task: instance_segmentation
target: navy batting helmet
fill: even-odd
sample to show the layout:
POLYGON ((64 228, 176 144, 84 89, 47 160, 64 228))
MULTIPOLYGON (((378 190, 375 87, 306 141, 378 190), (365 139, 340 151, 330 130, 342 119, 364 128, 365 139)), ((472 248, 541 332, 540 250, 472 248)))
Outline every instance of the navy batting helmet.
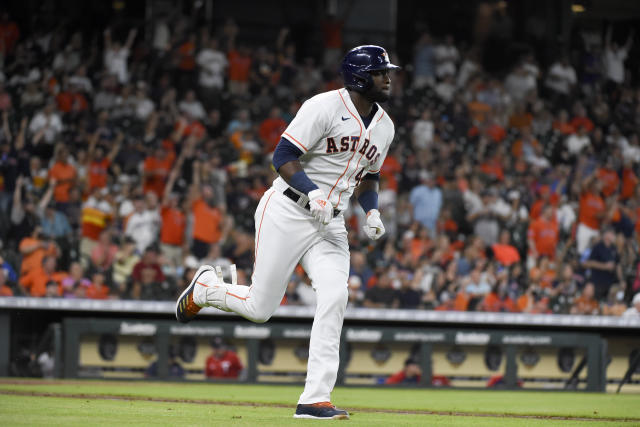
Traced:
POLYGON ((401 68, 391 63, 390 63, 388 55, 385 49, 379 46, 373 45, 363 45, 351 49, 345 56, 341 65, 341 72, 344 82, 346 88, 359 92, 367 92, 373 85, 373 80, 369 72, 379 70, 388 70, 401 68))

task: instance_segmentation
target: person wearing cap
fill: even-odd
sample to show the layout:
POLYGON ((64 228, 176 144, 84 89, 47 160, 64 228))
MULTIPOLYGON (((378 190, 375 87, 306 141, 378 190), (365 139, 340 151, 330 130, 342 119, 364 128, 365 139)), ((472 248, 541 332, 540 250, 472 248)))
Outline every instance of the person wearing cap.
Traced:
POLYGON ((626 310, 622 315, 624 317, 640 318, 640 292, 636 293, 632 301, 631 307, 626 310))
POLYGON ((243 369, 242 363, 235 352, 228 348, 224 341, 221 337, 214 337, 211 341, 211 346, 213 350, 212 354, 207 358, 205 368, 205 375, 208 379, 223 378, 234 379, 238 377, 243 369))
MULTIPOLYGON (((400 371, 386 378, 383 384, 419 384, 422 376, 422 370, 417 360, 412 357, 410 357, 405 360, 403 369, 400 371)), ((432 375, 432 379, 431 386, 451 386, 450 381, 447 377, 440 375, 432 375)))

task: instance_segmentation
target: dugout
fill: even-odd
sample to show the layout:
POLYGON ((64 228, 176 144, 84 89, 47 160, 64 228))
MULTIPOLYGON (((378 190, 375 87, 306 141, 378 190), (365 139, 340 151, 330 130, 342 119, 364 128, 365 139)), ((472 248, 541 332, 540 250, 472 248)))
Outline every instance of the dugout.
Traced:
MULTIPOLYGON (((446 377, 452 387, 486 387, 491 381, 495 387, 513 389, 547 389, 596 391, 615 390, 626 374, 630 374, 624 391, 640 391, 640 369, 629 370, 631 363, 640 357, 639 320, 597 316, 574 316, 356 309, 348 309, 341 344, 341 361, 338 384, 375 386, 383 384, 388 376, 402 369, 405 360, 410 357, 420 364, 423 375, 413 386, 431 387, 431 376, 446 377)), ((69 378, 168 379, 195 381, 205 381, 204 364, 211 351, 210 344, 212 337, 223 337, 246 367, 239 381, 282 383, 302 383, 305 376, 312 312, 310 307, 280 307, 270 322, 258 325, 212 309, 203 309, 205 315, 190 324, 182 325, 173 320, 173 302, 107 301, 13 298, 0 299, 0 375, 16 375, 12 365, 26 346, 42 346, 43 337, 54 352, 56 376, 69 378), (176 377, 170 368, 175 361, 184 371, 184 376, 176 377), (149 366, 156 365, 155 375, 149 376, 149 366)))

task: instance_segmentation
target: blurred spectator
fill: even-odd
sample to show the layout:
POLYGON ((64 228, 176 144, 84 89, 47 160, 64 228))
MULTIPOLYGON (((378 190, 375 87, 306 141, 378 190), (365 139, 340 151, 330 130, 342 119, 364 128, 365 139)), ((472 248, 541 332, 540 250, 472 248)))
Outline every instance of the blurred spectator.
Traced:
POLYGON ((625 79, 625 72, 624 63, 633 41, 634 31, 631 31, 624 46, 619 46, 616 42, 612 41, 612 26, 609 26, 606 33, 605 42, 605 47, 603 53, 603 58, 605 74, 608 82, 612 83, 614 86, 622 84, 625 79))
POLYGON ((108 188, 96 188, 91 195, 82 206, 82 236, 80 244, 80 253, 82 257, 90 258, 92 250, 96 244, 102 231, 106 228, 113 218, 114 214, 112 204, 105 198, 109 193, 108 188))
POLYGON ((398 308, 405 309, 416 309, 421 308, 423 293, 421 289, 416 286, 417 285, 406 272, 400 272, 400 287, 397 292, 397 299, 399 303, 398 308))
POLYGON ((43 110, 34 115, 29 124, 29 130, 32 135, 34 135, 34 142, 41 138, 48 146, 48 151, 43 155, 49 157, 53 150, 53 144, 63 129, 63 124, 59 114, 55 113, 56 105, 53 100, 48 100, 43 110))
POLYGON ((86 290, 85 297, 91 299, 108 299, 110 291, 108 287, 105 282, 105 275, 102 271, 97 271, 92 275, 92 279, 90 284, 86 290))
POLYGON ((60 283, 67 274, 63 272, 56 272, 56 261, 55 257, 49 255, 42 258, 41 265, 29 270, 25 275, 21 276, 19 283, 23 293, 35 297, 42 297, 46 295, 51 295, 50 284, 53 284, 53 296, 61 296, 62 294, 60 287, 60 283))
POLYGON ((571 156, 575 156, 579 154, 590 146, 590 139, 586 131, 585 127, 581 125, 577 129, 579 130, 574 134, 570 134, 566 140, 566 144, 568 152, 571 156))
POLYGON ((54 180, 54 191, 53 198, 61 210, 64 211, 67 203, 69 202, 71 188, 75 185, 76 177, 76 170, 74 166, 69 163, 69 151, 64 145, 58 145, 55 154, 55 162, 49 171, 49 178, 54 180))
POLYGON ((508 267, 515 263, 520 261, 520 255, 515 247, 511 243, 511 233, 505 229, 500 232, 500 236, 499 241, 491 246, 495 258, 502 266, 508 267))
POLYGON ((177 64, 178 86, 181 91, 191 86, 191 82, 195 81, 196 51, 197 38, 195 32, 189 32, 185 40, 179 44, 177 48, 174 52, 175 56, 174 60, 177 64))
POLYGON ((88 192, 91 193, 96 189, 101 189, 107 187, 109 174, 109 170, 121 147, 124 136, 121 132, 113 143, 112 149, 107 154, 103 146, 97 144, 100 135, 97 132, 89 138, 89 145, 87 157, 88 165, 88 192))
POLYGON ((530 70, 525 63, 519 63, 506 78, 505 83, 505 90, 511 95, 516 103, 520 103, 524 101, 529 94, 537 88, 537 72, 534 70, 530 70))
POLYGON ((577 82, 576 72, 569 62, 568 57, 564 56, 557 62, 553 64, 548 72, 545 84, 560 101, 564 105, 566 105, 568 101, 568 97, 572 91, 577 82))
POLYGON ((386 273, 378 278, 377 282, 366 290, 363 305, 364 307, 373 308, 399 308, 399 303, 396 290, 392 288, 391 279, 386 273))
POLYGON ((211 341, 211 346, 213 350, 212 354, 207 358, 205 366, 205 376, 209 379, 224 378, 233 379, 237 379, 243 369, 243 365, 235 352, 228 348, 224 341, 221 337, 214 337, 211 341))
POLYGON ((106 271, 110 269, 115 260, 116 254, 118 251, 118 246, 113 243, 111 230, 107 229, 101 232, 98 242, 92 249, 90 257, 92 266, 102 272, 106 271))
MULTIPOLYGON (((135 241, 138 252, 142 253, 152 244, 156 241, 161 221, 158 210, 147 202, 143 196, 138 196, 134 201, 134 212, 128 217, 125 230, 125 235, 130 237, 135 241)), ((151 199, 155 197, 155 194, 150 194, 151 199)))
POLYGON ((55 258, 58 254, 58 248, 51 240, 43 240, 43 234, 41 226, 35 226, 31 235, 31 236, 23 238, 20 242, 19 249, 22 256, 21 269, 20 276, 24 276, 34 270, 38 269, 42 263, 43 259, 48 256, 55 258))
POLYGON ((201 48, 196 57, 196 62, 200 70, 199 78, 198 82, 202 91, 201 96, 205 104, 210 107, 214 104, 216 99, 220 94, 224 87, 224 82, 225 70, 228 65, 228 61, 224 54, 219 48, 219 42, 217 38, 211 38, 208 43, 201 48))
POLYGON ((151 300, 160 300, 169 299, 174 296, 169 284, 165 282, 165 277, 158 260, 158 254, 155 246, 148 246, 145 250, 141 260, 134 266, 131 276, 133 282, 130 294, 133 299, 151 300))
POLYGON ((602 186, 601 182, 593 175, 586 178, 582 183, 582 192, 580 198, 578 225, 576 232, 577 253, 582 254, 589 244, 592 239, 598 237, 600 226, 605 214, 605 206, 604 201, 600 194, 602 186))
POLYGON ((229 85, 229 89, 232 94, 239 95, 247 94, 248 88, 249 77, 252 60, 250 55, 250 51, 246 46, 242 45, 236 46, 236 38, 238 31, 238 27, 232 22, 228 22, 225 26, 224 30, 227 37, 227 51, 229 66, 228 71, 229 85))
POLYGON ((112 40, 111 31, 108 27, 104 33, 105 52, 104 57, 104 63, 106 72, 116 76, 120 84, 127 84, 129 80, 128 63, 128 58, 137 33, 137 29, 132 29, 130 30, 125 44, 123 46, 118 40, 112 40))
POLYGON ((37 212, 40 219, 40 224, 42 228, 42 235, 47 238, 55 240, 58 239, 64 239, 71 240, 72 236, 72 230, 66 216, 58 209, 54 203, 50 201, 56 187, 56 181, 52 179, 50 186, 40 202, 39 207, 37 212))
POLYGON ((420 90, 426 86, 432 86, 435 82, 435 69, 436 65, 435 50, 432 44, 431 36, 427 33, 423 33, 418 40, 414 48, 414 58, 413 62, 414 66, 413 87, 420 90))
MULTIPOLYGON (((475 311, 476 308, 491 291, 491 286, 488 282, 485 275, 482 272, 480 267, 476 267, 471 272, 464 287, 465 292, 469 297, 468 311, 475 311)), ((496 293, 496 297, 499 298, 499 297, 496 293)))
POLYGON ((8 12, 3 11, 0 17, 0 53, 2 57, 13 55, 16 43, 20 38, 20 30, 16 23, 11 20, 8 12))
POLYGON ((498 241, 500 227, 500 223, 508 218, 510 214, 510 207, 499 196, 494 188, 482 190, 480 199, 476 194, 469 191, 465 192, 465 197, 469 202, 467 221, 473 224, 474 234, 481 238, 485 244, 492 245, 498 241))
MULTIPOLYGON (((178 194, 173 192, 173 187, 178 175, 179 166, 181 166, 182 160, 182 156, 175 167, 170 174, 167 184, 165 188, 160 211, 161 218, 160 237, 160 246, 162 254, 174 269, 181 265, 183 260, 183 247, 185 244, 185 236, 187 224, 187 219, 184 211, 181 207, 180 198, 178 194)), ((212 265, 218 265, 218 263, 212 263, 212 265)))
POLYGON ((287 124, 281 117, 281 110, 277 107, 273 107, 270 112, 268 117, 260 124, 259 133, 260 138, 263 144, 263 153, 272 153, 275 149, 275 147, 279 141, 282 134, 286 128, 287 124))
POLYGON ((532 257, 536 258, 540 256, 546 256, 553 260, 556 256, 556 248, 558 243, 559 233, 559 229, 557 221, 554 214, 554 208, 548 205, 543 208, 540 217, 532 222, 528 230, 529 250, 532 257))
POLYGON ((492 291, 486 295, 480 303, 479 307, 480 311, 493 312, 518 312, 516 304, 508 294, 508 283, 502 282, 493 286, 492 291))
POLYGON ((205 118, 206 112, 203 106, 200 101, 196 98, 195 91, 189 90, 186 94, 184 99, 178 103, 178 107, 179 111, 187 114, 194 119, 201 120, 205 118))
POLYGON ((416 120, 415 124, 413 128, 412 139, 413 144, 416 150, 430 149, 434 139, 434 124, 431 118, 431 114, 430 110, 426 109, 422 113, 420 119, 416 120))
MULTIPOLYGON (((420 383, 422 371, 417 361, 410 357, 404 361, 404 368, 400 371, 386 378, 384 384, 412 384, 416 385, 420 383)), ((439 375, 432 375, 432 380, 431 385, 436 387, 451 386, 450 381, 447 377, 439 375)))
POLYGON ((573 305, 571 309, 571 314, 596 315, 600 313, 599 304, 595 297, 595 288, 593 284, 589 282, 585 286, 580 296, 576 298, 573 305))
POLYGON ((553 286, 549 292, 551 296, 549 306, 554 314, 569 314, 574 303, 574 299, 578 291, 578 285, 574 276, 573 268, 569 265, 564 265, 560 270, 560 274, 557 280, 553 282, 553 286))
POLYGON ((615 231, 611 228, 606 228, 603 232, 602 238, 592 249, 588 260, 583 263, 583 266, 591 270, 590 280, 595 288, 595 298, 601 302, 608 296, 610 287, 615 283, 622 280, 619 255, 615 243, 615 231))
POLYGON ((136 253, 136 243, 131 237, 125 236, 124 241, 115 256, 115 261, 113 265, 113 270, 112 279, 116 288, 120 294, 124 294, 131 276, 135 267, 139 263, 140 258, 136 253))
POLYGON ((210 185, 200 185, 200 163, 196 162, 193 166, 194 172, 194 177, 189 196, 189 201, 191 206, 193 218, 192 237, 192 253, 198 258, 204 258, 207 254, 209 250, 209 244, 216 243, 221 239, 222 235, 223 215, 216 205, 215 195, 210 185))
POLYGON ((436 182, 434 177, 430 172, 423 171, 420 176, 421 184, 413 188, 409 196, 409 200, 413 208, 413 218, 429 230, 431 235, 435 235, 436 229, 436 224, 442 205, 442 190, 436 186, 436 182))
POLYGON ((409 358, 404 361, 404 369, 390 376, 385 380, 385 384, 418 384, 420 380, 422 375, 422 371, 419 364, 414 360, 409 358))
POLYGON ((91 284, 91 282, 86 276, 85 278, 84 270, 80 262, 73 262, 70 266, 68 275, 61 280, 62 297, 67 298, 84 298, 86 295, 86 291, 91 284))
POLYGON ((610 290, 607 299, 601 305, 601 314, 609 316, 622 316, 627 309, 628 308, 624 301, 624 296, 625 292, 622 288, 617 286, 610 287, 610 290))
MULTIPOLYGON (((182 366, 178 361, 178 356, 174 345, 170 345, 169 349, 168 362, 168 374, 170 378, 184 378, 186 373, 184 368, 182 366)), ((158 360, 154 360, 145 371, 145 377, 149 378, 153 378, 158 377, 158 360)))

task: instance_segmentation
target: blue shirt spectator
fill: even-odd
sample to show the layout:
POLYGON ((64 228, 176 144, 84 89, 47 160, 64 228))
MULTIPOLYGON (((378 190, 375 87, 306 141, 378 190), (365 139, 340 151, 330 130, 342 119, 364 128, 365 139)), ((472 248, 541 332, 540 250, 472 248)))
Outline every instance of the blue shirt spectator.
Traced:
POLYGON ((442 192, 439 188, 435 186, 435 181, 429 173, 424 172, 421 177, 423 183, 415 188, 411 191, 409 200, 413 208, 413 218, 429 230, 431 235, 435 237, 436 231, 436 225, 442 205, 442 192))
POLYGON ((414 66, 414 79, 413 84, 415 88, 419 89, 434 83, 435 69, 435 53, 431 38, 429 34, 425 33, 421 37, 415 47, 414 66))
POLYGON ((66 217, 66 216, 49 205, 42 214, 40 218, 43 234, 48 237, 54 239, 63 237, 71 234, 72 230, 66 217))

